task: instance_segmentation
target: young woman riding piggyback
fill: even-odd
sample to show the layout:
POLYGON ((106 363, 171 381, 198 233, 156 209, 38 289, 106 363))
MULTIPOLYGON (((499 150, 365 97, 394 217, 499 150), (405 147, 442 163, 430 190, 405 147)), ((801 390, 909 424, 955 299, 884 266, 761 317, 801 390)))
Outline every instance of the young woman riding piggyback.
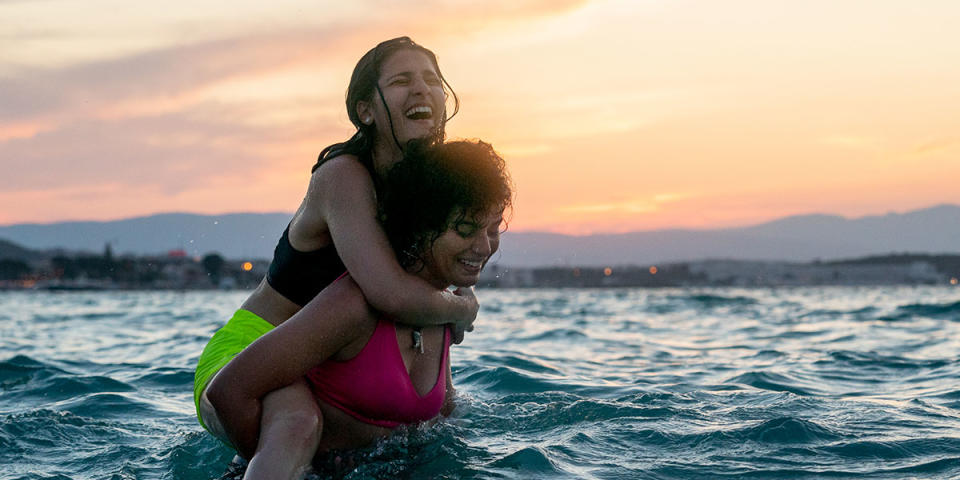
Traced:
MULTIPOLYGON (((413 327, 396 323, 390 316, 373 309, 350 274, 344 274, 283 324, 259 338, 227 364, 208 386, 209 397, 222 421, 234 432, 253 431, 260 423, 259 443, 246 472, 246 479, 276 479, 297 478, 310 469, 316 453, 322 465, 337 455, 352 456, 346 452, 392 434, 397 427, 427 422, 454 409, 454 394, 449 358, 450 326, 413 327), (262 407, 262 418, 255 414, 262 407)), ((457 141, 422 147, 410 144, 406 158, 388 171, 380 191, 380 219, 401 266, 439 291, 453 287, 471 287, 478 281, 482 268, 498 248, 504 213, 511 203, 512 190, 504 163, 488 143, 457 141)))
MULTIPOLYGON (((232 422, 222 422, 205 389, 221 369, 253 341, 291 317, 346 270, 372 308, 389 316, 402 325, 421 328, 453 323, 454 342, 459 342, 465 330, 470 330, 479 307, 471 289, 438 290, 426 280, 407 271, 398 261, 377 218, 377 186, 383 173, 402 158, 405 143, 418 138, 441 142, 445 134, 447 90, 434 53, 403 36, 380 43, 361 58, 352 73, 346 101, 347 115, 358 130, 349 140, 325 148, 313 169, 306 195, 277 245, 268 275, 224 327, 214 334, 200 358, 195 378, 194 397, 201 424, 220 438, 227 439, 247 459, 256 451, 258 429, 229 432, 232 422)), ((259 416, 271 413, 265 410, 250 413, 259 416)), ((459 103, 453 94, 454 114, 459 103)))

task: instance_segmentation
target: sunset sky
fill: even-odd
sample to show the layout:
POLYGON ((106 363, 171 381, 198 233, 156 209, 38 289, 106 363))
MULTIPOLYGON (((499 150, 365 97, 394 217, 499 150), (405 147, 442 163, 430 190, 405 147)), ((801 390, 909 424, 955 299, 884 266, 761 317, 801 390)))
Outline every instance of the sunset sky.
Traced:
POLYGON ((116 219, 172 211, 205 213, 294 211, 302 198, 317 152, 353 133, 342 102, 351 70, 361 55, 381 40, 405 34, 437 53, 443 72, 461 99, 461 112, 447 127, 450 138, 480 138, 492 143, 508 161, 518 191, 511 229, 582 233, 748 225, 792 214, 827 213, 856 217, 960 202, 960 2, 949 0, 729 0, 532 0, 320 1, 316 0, 147 2, 119 0, 0 0, 0 224, 116 219))

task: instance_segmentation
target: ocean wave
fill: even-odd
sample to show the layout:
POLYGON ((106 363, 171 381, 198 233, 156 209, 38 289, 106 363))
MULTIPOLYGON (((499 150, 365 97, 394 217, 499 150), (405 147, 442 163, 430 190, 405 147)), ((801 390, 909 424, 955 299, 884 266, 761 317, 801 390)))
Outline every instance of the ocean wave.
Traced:
POLYGON ((703 308, 707 308, 727 306, 746 306, 755 305, 760 302, 756 299, 751 297, 741 296, 726 296, 711 294, 693 294, 689 295, 671 295, 666 298, 684 304, 689 304, 696 307, 703 308))
POLYGON ((819 360, 814 364, 833 368, 840 367, 855 367, 850 370, 852 375, 862 375, 864 371, 889 370, 928 370, 937 369, 952 364, 954 362, 941 359, 929 360, 912 359, 905 357, 893 355, 883 355, 876 352, 863 352, 843 350, 829 352, 829 360, 819 360))
MULTIPOLYGON (((60 474, 46 474, 40 473, 33 472, 29 473, 25 473, 19 476, 12 476, 8 478, 11 480, 75 480, 75 477, 72 477, 60 474)), ((11 472, 11 474, 18 474, 21 472, 11 472)))
POLYGON ((803 319, 810 318, 830 318, 851 317, 859 319, 873 319, 873 316, 879 311, 876 307, 870 306, 850 310, 834 309, 816 309, 803 313, 798 317, 803 319))
POLYGON ((0 362, 0 390, 7 392, 21 385, 25 385, 31 381, 37 379, 45 378, 64 371, 55 368, 25 355, 16 355, 16 356, 0 362))
POLYGON ((70 411, 80 415, 96 416, 121 420, 131 418, 139 418, 147 416, 155 416, 156 407, 151 403, 144 400, 139 394, 125 394, 109 392, 99 392, 75 397, 65 401, 58 402, 56 406, 70 411))
POLYGON ((97 395, 103 392, 131 392, 136 389, 128 384, 103 375, 85 375, 74 373, 47 363, 36 361, 29 357, 20 355, 0 363, 0 388, 4 393, 1 402, 26 402, 46 404, 73 400, 89 395, 97 395))
POLYGON ((667 431, 648 429, 636 432, 643 437, 645 442, 672 450, 683 450, 694 451, 707 455, 723 450, 731 445, 750 445, 758 447, 763 444, 762 449, 769 450, 779 445, 806 445, 827 444, 844 440, 847 436, 840 432, 824 426, 812 420, 791 416, 787 416, 752 422, 734 421, 728 426, 711 425, 697 432, 667 431))
POLYGON ((882 473, 901 474, 923 474, 927 475, 938 474, 950 474, 950 476, 945 478, 960 478, 960 457, 956 456, 951 457, 919 460, 910 465, 896 468, 881 470, 882 473))
POLYGON ((478 357, 477 362, 488 365, 500 365, 512 368, 520 369, 528 372, 559 375, 563 373, 559 367, 539 358, 532 358, 529 356, 524 356, 508 354, 502 354, 500 355, 482 355, 478 357))
POLYGON ((781 444, 785 443, 794 444, 806 444, 844 440, 845 436, 811 420, 792 417, 780 417, 761 422, 757 425, 730 432, 723 432, 724 436, 730 435, 733 442, 747 440, 758 442, 781 444))
POLYGON ((725 381, 724 383, 742 385, 748 386, 760 389, 781 392, 789 392, 797 395, 810 396, 819 395, 823 392, 819 389, 809 385, 802 385, 803 382, 795 378, 785 374, 763 371, 757 371, 755 372, 749 372, 736 376, 725 381))
POLYGON ((581 329, 567 328, 555 328, 532 335, 519 338, 518 340, 530 342, 537 341, 554 340, 561 339, 565 340, 572 339, 589 338, 581 329))
POLYGON ((931 304, 922 303, 899 306, 898 310, 911 314, 919 316, 934 317, 947 317, 955 319, 960 318, 960 301, 951 303, 931 304))
MULTIPOLYGON (((562 392, 549 392, 538 394, 511 394, 493 401, 485 401, 474 398, 462 398, 454 421, 463 423, 484 432, 509 431, 519 434, 540 432, 563 431, 575 426, 575 432, 587 432, 594 430, 601 435, 608 435, 611 428, 627 427, 631 432, 642 430, 641 425, 651 421, 674 420, 681 418, 698 418, 698 414, 681 406, 672 405, 666 400, 654 401, 647 399, 645 395, 630 395, 614 399, 604 400, 562 392)), ((634 439, 624 439, 620 433, 607 439, 608 446, 616 443, 618 438, 628 444, 634 439)))
POLYGON ((510 475, 525 475, 529 474, 540 475, 557 475, 563 472, 557 467, 544 450, 536 446, 528 446, 509 453, 496 460, 485 465, 485 466, 493 471, 508 469, 510 475))
POLYGON ((7 447, 0 454, 0 464, 13 464, 13 458, 3 458, 12 454, 20 462, 39 464, 61 465, 68 461, 75 460, 86 462, 93 455, 103 450, 104 445, 132 446, 136 443, 132 434, 121 425, 100 419, 78 415, 70 412, 44 409, 4 416, 0 422, 0 436, 7 447), (92 444, 86 442, 76 443, 84 439, 97 439, 92 444))
POLYGON ((195 370, 191 368, 152 367, 132 381, 139 387, 181 387, 186 384, 190 384, 194 381, 195 370))
POLYGON ((960 301, 949 303, 917 303, 902 305, 898 306, 895 312, 889 315, 879 317, 877 319, 894 322, 907 321, 919 317, 960 321, 960 301))
POLYGON ((198 478, 210 479, 219 477, 223 474, 231 460, 235 456, 235 452, 225 447, 205 431, 201 430, 182 434, 177 436, 176 441, 157 452, 152 452, 152 458, 155 464, 143 466, 156 471, 155 477, 175 479, 198 478))
POLYGON ((936 451, 938 455, 955 454, 960 454, 960 439, 954 438, 946 438, 944 439, 909 439, 882 441, 878 440, 873 441, 869 440, 850 442, 833 445, 818 447, 819 451, 833 455, 852 458, 878 458, 889 460, 907 459, 920 457, 936 451))

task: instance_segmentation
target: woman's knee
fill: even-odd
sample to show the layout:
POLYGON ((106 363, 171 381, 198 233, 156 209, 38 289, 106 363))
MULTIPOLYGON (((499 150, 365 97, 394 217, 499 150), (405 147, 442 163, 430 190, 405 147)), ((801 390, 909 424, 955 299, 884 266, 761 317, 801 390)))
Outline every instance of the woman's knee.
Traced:
POLYGON ((264 419, 269 423, 273 425, 283 425, 286 430, 302 430, 306 432, 318 431, 322 426, 322 419, 319 413, 316 409, 302 408, 295 409, 278 412, 275 412, 264 419))
POLYGON ((304 396, 304 390, 295 387, 286 387, 296 389, 292 391, 273 391, 264 398, 262 420, 262 426, 263 434, 268 435, 272 432, 281 434, 290 440, 299 439, 308 443, 314 443, 318 442, 322 431, 323 421, 321 412, 308 388, 304 396))
POLYGON ((206 391, 203 391, 199 404, 198 415, 207 431, 220 441, 232 447, 232 444, 229 439, 225 429, 220 420, 216 410, 207 396, 206 391))

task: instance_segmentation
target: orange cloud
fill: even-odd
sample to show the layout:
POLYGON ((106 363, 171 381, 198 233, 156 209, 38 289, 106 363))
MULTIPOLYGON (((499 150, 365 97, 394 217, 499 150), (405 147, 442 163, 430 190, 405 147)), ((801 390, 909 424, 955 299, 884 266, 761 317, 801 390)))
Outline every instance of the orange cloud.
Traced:
POLYGON ((417 2, 406 9, 398 11, 393 1, 377 1, 373 9, 380 9, 392 8, 392 13, 405 17, 420 17, 423 21, 439 25, 447 24, 454 27, 465 22, 486 24, 497 20, 519 20, 565 13, 587 5, 591 0, 430 0, 417 2))
POLYGON ((0 124, 0 143, 9 140, 30 138, 43 131, 50 129, 50 124, 41 122, 15 123, 11 122, 6 124, 0 124))
POLYGON ((880 150, 881 140, 874 137, 854 135, 832 135, 822 139, 822 142, 826 144, 848 148, 856 150, 863 150, 876 152, 880 150))
POLYGON ((912 150, 912 154, 917 155, 928 155, 942 153, 955 147, 960 141, 955 138, 941 138, 922 143, 912 150))

